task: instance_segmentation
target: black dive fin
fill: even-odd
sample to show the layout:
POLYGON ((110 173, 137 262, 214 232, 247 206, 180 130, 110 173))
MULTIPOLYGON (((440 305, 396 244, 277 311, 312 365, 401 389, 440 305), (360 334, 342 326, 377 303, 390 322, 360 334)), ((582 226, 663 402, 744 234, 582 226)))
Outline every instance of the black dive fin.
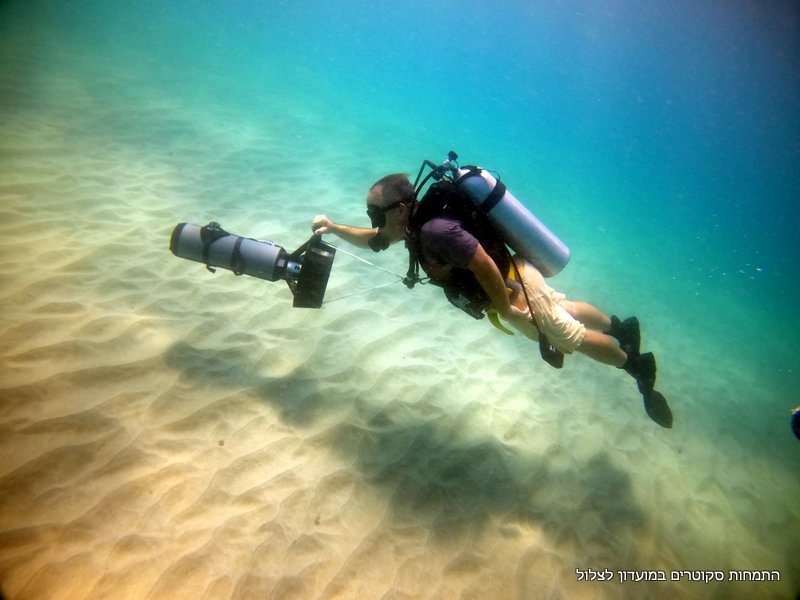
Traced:
POLYGON ((539 345, 541 357, 549 364, 555 368, 559 369, 563 367, 564 361, 564 354, 558 350, 555 346, 552 345, 544 334, 540 332, 539 339, 539 345))
POLYGON ((671 428, 673 423, 673 416, 665 398, 659 391, 653 390, 648 393, 643 395, 645 409, 648 416, 659 425, 665 428, 671 428))

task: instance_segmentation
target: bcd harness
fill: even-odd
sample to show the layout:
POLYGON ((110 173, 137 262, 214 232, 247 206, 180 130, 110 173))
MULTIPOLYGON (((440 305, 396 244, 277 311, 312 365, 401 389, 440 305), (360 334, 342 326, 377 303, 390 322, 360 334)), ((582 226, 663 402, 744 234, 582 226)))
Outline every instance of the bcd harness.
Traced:
MULTIPOLYGON (((433 184, 419 202, 415 203, 409 221, 406 245, 409 252, 409 268, 405 282, 408 288, 421 281, 419 271, 422 261, 421 230, 426 223, 437 217, 445 217, 459 222, 465 231, 474 236, 496 264, 502 273, 508 273, 511 263, 511 255, 499 235, 489 221, 452 181, 440 181, 433 184)), ((430 277, 430 282, 442 288, 450 302, 474 318, 481 319, 489 305, 489 298, 470 270, 454 267, 449 272, 449 277, 445 280, 430 277)))

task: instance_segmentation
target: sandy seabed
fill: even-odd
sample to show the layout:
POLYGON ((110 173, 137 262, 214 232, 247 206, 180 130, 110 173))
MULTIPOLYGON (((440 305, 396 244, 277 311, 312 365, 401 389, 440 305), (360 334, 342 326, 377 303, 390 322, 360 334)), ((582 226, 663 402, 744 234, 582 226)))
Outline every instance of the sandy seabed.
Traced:
MULTIPOLYGON (((362 185, 340 183, 349 159, 346 130, 311 167, 297 157, 296 139, 321 137, 320 124, 299 112, 270 125, 252 124, 238 114, 191 112, 142 91, 117 104, 101 103, 70 75, 50 73, 43 97, 18 89, 7 95, 0 130, 0 301, 0 586, 7 599, 169 598, 793 598, 798 588, 798 482, 794 461, 781 459, 782 444, 736 438, 742 424, 734 414, 713 438, 692 411, 734 387, 758 387, 734 367, 722 375, 687 368, 701 351, 676 337, 660 338, 659 355, 681 357, 661 367, 662 389, 674 402, 676 429, 662 430, 646 418, 633 384, 624 374, 575 357, 561 373, 548 369, 526 340, 505 337, 484 323, 466 321, 429 288, 408 292, 400 284, 349 298, 349 294, 393 279, 343 254, 337 257, 325 307, 320 311, 293 309, 287 286, 219 272, 171 256, 166 246, 175 223, 219 221, 232 232, 274 240, 290 248, 306 239, 310 217, 323 211, 353 220, 361 217, 362 185), (730 571, 778 571, 779 582, 728 582, 730 571), (666 574, 666 582, 620 582, 620 570, 666 574), (677 571, 722 571, 726 580, 700 583, 677 571), (580 580, 588 569, 615 574, 610 582, 580 580)), ((380 263, 400 271, 405 261, 400 250, 380 263)), ((127 81, 95 81, 107 89, 126 89, 127 81)))

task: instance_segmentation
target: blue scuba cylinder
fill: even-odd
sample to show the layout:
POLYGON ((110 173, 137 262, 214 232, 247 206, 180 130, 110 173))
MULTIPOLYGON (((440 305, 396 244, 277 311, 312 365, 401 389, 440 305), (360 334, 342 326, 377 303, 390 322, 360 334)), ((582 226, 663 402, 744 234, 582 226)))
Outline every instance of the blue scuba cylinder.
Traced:
POLYGON ((569 262, 571 254, 569 248, 529 211, 503 184, 485 170, 474 166, 466 166, 453 171, 455 182, 480 209, 487 214, 491 222, 503 237, 507 245, 523 258, 532 264, 546 277, 557 275, 569 262))

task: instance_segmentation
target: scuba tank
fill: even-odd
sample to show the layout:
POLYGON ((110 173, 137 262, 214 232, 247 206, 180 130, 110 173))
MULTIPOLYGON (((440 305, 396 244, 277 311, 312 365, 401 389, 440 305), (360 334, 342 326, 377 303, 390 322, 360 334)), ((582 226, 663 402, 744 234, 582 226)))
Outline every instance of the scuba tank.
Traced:
POLYGON ((546 277, 554 276, 564 268, 569 261, 571 254, 569 248, 532 214, 505 186, 487 171, 478 167, 470 166, 457 169, 455 182, 479 208, 483 211, 510 247, 538 269, 546 277))
POLYGON ((415 183, 415 191, 417 195, 429 178, 437 180, 445 179, 455 183, 476 206, 485 214, 509 247, 526 260, 532 264, 546 277, 554 276, 562 270, 570 260, 571 253, 568 247, 543 224, 499 181, 486 170, 475 166, 460 167, 457 162, 458 155, 451 151, 441 166, 426 160, 421 167, 415 183), (430 174, 417 186, 423 169, 427 166, 433 169, 430 174))

